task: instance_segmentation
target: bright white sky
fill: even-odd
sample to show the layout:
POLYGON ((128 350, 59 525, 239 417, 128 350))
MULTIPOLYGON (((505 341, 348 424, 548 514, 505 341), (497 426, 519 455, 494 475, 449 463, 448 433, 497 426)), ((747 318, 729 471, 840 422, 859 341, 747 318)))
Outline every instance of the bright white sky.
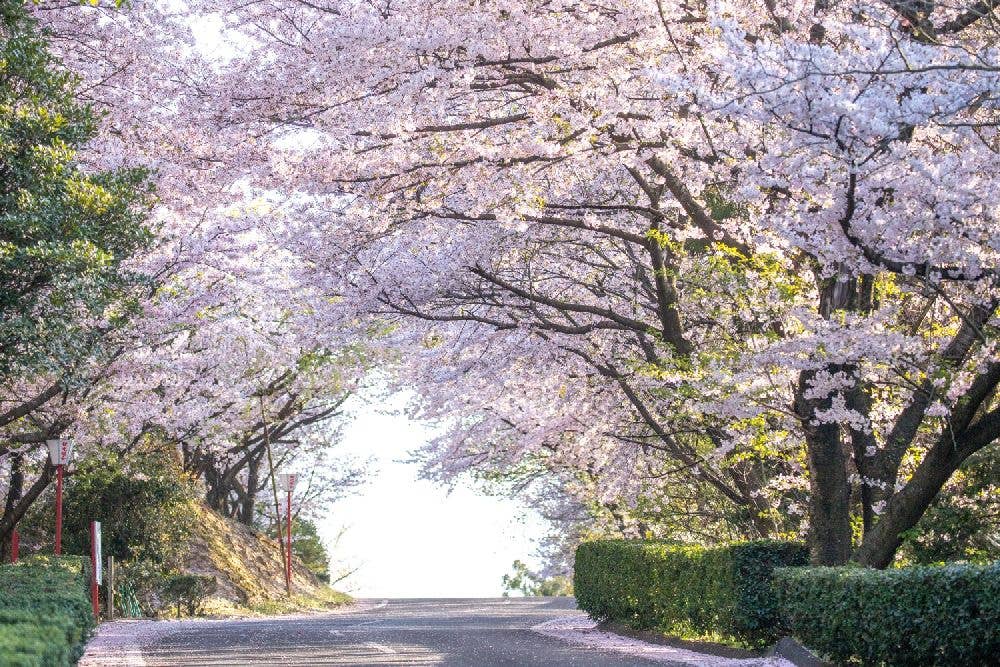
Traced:
POLYGON ((502 593, 501 579, 516 558, 535 566, 536 542, 550 530, 547 523, 535 511, 512 499, 483 495, 470 482, 451 491, 418 478, 418 464, 402 463, 434 433, 429 425, 408 419, 402 412, 406 397, 394 396, 390 404, 371 405, 360 399, 350 399, 343 441, 333 452, 375 457, 371 480, 358 494, 334 503, 325 519, 319 523, 321 533, 329 545, 342 526, 349 526, 333 552, 335 568, 344 563, 360 564, 362 569, 336 587, 359 597, 496 597, 502 593))

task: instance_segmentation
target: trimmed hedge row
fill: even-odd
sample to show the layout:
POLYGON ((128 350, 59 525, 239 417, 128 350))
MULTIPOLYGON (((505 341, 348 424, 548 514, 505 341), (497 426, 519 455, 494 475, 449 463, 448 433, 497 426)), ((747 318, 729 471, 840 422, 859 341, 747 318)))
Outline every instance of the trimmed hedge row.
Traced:
POLYGON ((774 580, 781 609, 794 635, 804 644, 837 664, 854 663, 902 666, 947 665, 995 665, 1000 659, 1000 564, 978 566, 957 565, 916 567, 880 571, 856 567, 816 567, 780 569, 775 571, 774 580))
POLYGON ((76 664, 95 624, 82 571, 82 559, 78 557, 51 558, 35 557, 13 565, 0 565, 0 664, 13 667, 60 667, 76 664))
POLYGON ((775 593, 771 584, 771 574, 775 567, 807 564, 809 551, 803 544, 775 541, 745 542, 717 548, 678 546, 652 541, 600 540, 582 544, 577 548, 574 576, 574 587, 578 606, 596 620, 622 622, 635 629, 655 629, 682 636, 716 635, 755 648, 774 641, 782 634, 775 593))

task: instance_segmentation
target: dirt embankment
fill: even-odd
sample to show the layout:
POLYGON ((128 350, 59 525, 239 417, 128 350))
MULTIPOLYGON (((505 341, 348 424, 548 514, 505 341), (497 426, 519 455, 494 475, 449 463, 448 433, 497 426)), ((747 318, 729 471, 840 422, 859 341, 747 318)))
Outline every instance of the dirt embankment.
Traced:
POLYGON ((278 542, 253 531, 244 525, 221 516, 199 503, 195 503, 192 511, 196 514, 184 568, 189 573, 215 576, 218 590, 201 606, 205 614, 212 615, 238 615, 269 614, 323 609, 349 602, 351 597, 333 590, 321 582, 297 560, 293 558, 292 577, 292 597, 288 597, 285 589, 283 560, 278 542))

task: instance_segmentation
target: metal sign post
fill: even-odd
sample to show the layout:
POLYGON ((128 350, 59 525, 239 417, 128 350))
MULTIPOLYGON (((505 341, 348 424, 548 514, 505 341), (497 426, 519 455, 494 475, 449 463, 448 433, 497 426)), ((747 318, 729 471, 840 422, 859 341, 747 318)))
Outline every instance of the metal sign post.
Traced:
POLYGON ((286 503, 286 533, 285 566, 286 589, 290 595, 291 588, 291 564, 292 560, 291 545, 291 520, 292 492, 297 481, 297 474, 291 473, 282 473, 278 475, 281 488, 286 491, 287 496, 286 503))
POLYGON ((270 433, 267 421, 263 395, 259 395, 260 405, 261 421, 263 428, 263 433, 267 456, 269 475, 273 497, 275 512, 275 518, 277 530, 276 535, 280 550, 286 569, 286 593, 290 598, 291 594, 290 578, 287 575, 287 560, 285 544, 281 539, 282 528, 281 524, 280 505, 278 494, 278 485, 275 473, 274 464, 270 440, 270 433))
POLYGON ((106 587, 106 613, 108 620, 114 620, 114 606, 115 602, 114 597, 115 577, 116 573, 114 556, 108 556, 108 584, 106 587))
POLYGON ((55 529, 55 542, 54 551, 55 555, 61 555, 62 537, 62 498, 64 467, 69 462, 73 449, 73 441, 66 439, 47 440, 50 461, 56 468, 57 475, 56 488, 55 529))
POLYGON ((91 521, 90 531, 91 533, 91 599, 93 611, 95 619, 99 617, 100 607, 98 592, 98 588, 102 581, 101 530, 101 523, 96 521, 91 521))

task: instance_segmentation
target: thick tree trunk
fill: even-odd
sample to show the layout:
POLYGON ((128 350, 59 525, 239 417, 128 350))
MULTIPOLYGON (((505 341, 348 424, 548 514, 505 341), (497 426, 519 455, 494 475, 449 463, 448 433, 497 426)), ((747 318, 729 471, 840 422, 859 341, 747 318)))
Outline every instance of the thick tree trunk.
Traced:
POLYGON ((224 486, 225 481, 223 476, 218 473, 213 467, 207 467, 204 472, 204 476, 207 489, 205 497, 205 501, 208 506, 221 514, 226 515, 226 500, 228 493, 228 489, 224 486))
POLYGON ((239 518, 240 522, 248 526, 252 526, 255 514, 256 498, 256 494, 260 487, 259 472, 261 458, 259 455, 250 459, 248 463, 248 471, 246 488, 242 500, 239 518))
POLYGON ((52 480, 55 469, 47 460, 39 478, 23 494, 23 475, 20 482, 16 499, 13 499, 9 491, 4 513, 0 520, 0 543, 7 545, 17 524, 24 516, 29 508, 41 494, 52 480))
MULTIPOLYGON (((795 410, 801 420, 806 443, 811 488, 810 515, 810 545, 812 562, 819 565, 839 565, 847 562, 851 554, 852 534, 850 518, 851 502, 851 487, 848 481, 848 470, 850 455, 843 440, 843 429, 839 424, 826 422, 817 416, 832 407, 833 395, 806 397, 820 373, 853 375, 853 368, 837 364, 830 364, 820 369, 801 371, 795 399, 795 410)), ((846 310, 862 312, 871 307, 871 280, 864 277, 859 279, 846 275, 818 279, 819 297, 818 311, 824 319, 832 319, 837 312, 846 310)))
MULTIPOLYGON (((852 534, 850 522, 850 500, 851 490, 848 480, 848 456, 841 438, 841 430, 838 424, 816 422, 816 412, 830 407, 831 398, 805 398, 805 394, 816 375, 816 371, 802 371, 796 401, 796 410, 801 418, 806 439, 811 491, 810 516, 810 546, 812 562, 819 565, 837 565, 846 563, 850 557, 852 534)), ((834 373, 840 370, 832 366, 828 371, 834 373)))
MULTIPOLYGON (((0 521, 8 517, 22 496, 24 479, 23 470, 23 455, 14 453, 11 458, 11 465, 9 483, 3 513, 0 517, 0 521)), ((12 522, 10 531, 0 537, 0 564, 8 561, 11 550, 11 536, 17 522, 12 522)))

